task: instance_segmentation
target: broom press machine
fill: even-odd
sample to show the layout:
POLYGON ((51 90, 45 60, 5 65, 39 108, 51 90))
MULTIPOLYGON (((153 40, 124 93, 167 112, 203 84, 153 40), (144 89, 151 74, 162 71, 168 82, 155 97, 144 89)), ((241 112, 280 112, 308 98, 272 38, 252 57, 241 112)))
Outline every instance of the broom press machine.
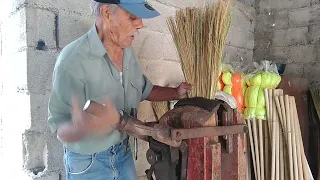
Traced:
MULTIPOLYGON (((229 154, 233 152, 234 148, 234 135, 245 134, 248 130, 243 115, 237 111, 236 103, 234 99, 226 94, 220 94, 224 92, 219 92, 215 100, 211 100, 197 97, 184 99, 177 102, 173 109, 164 114, 157 122, 147 123, 143 123, 135 117, 136 113, 129 115, 125 114, 121 115, 120 121, 114 125, 114 128, 125 132, 133 137, 147 141, 149 144, 149 148, 146 154, 147 161, 152 166, 146 172, 148 180, 153 180, 153 174, 156 180, 173 180, 206 179, 205 177, 199 177, 187 166, 195 166, 196 162, 189 162, 194 149, 195 151, 198 148, 192 149, 190 144, 191 140, 208 137, 206 143, 214 143, 218 137, 223 144, 224 151, 229 154)), ((102 116, 105 106, 91 101, 86 104, 86 112, 98 116, 102 116)), ((206 172, 207 175, 213 172, 206 172)), ((138 150, 135 147, 135 152, 138 150)))

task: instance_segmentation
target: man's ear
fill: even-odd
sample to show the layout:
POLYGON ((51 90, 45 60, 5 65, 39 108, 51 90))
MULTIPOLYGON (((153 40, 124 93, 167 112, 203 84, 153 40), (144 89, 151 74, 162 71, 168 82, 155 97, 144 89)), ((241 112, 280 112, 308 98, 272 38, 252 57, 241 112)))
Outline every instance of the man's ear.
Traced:
POLYGON ((100 14, 103 20, 107 20, 108 21, 111 17, 111 13, 112 13, 110 8, 109 5, 105 4, 101 6, 100 10, 100 14))

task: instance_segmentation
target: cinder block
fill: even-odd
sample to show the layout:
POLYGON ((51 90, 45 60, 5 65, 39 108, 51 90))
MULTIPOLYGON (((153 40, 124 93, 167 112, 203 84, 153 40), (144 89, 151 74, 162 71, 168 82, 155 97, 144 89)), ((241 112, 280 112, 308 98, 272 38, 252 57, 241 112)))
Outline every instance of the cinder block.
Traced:
MULTIPOLYGON (((306 7, 310 5, 311 1, 312 0, 302 0, 304 1, 298 0, 292 0, 291 3, 291 7, 289 7, 293 9, 297 8, 306 7)), ((284 2, 282 1, 278 1, 282 3, 279 4, 283 5, 284 2)))
POLYGON ((60 180, 60 173, 58 172, 52 172, 50 173, 49 173, 40 177, 37 177, 33 179, 35 180, 60 180))
POLYGON ((175 61, 159 60, 155 60, 147 59, 149 60, 142 59, 142 66, 144 73, 151 81, 153 83, 157 85, 166 86, 170 84, 171 83, 182 82, 184 78, 181 67, 180 63, 175 61))
POLYGON ((155 122, 156 120, 156 118, 152 108, 151 103, 150 101, 144 101, 140 103, 138 114, 138 119, 144 122, 155 122))
POLYGON ((287 39, 288 34, 288 30, 281 29, 283 30, 276 30, 274 33, 273 42, 272 40, 272 45, 277 46, 285 46, 289 45, 288 42, 288 37, 287 39))
POLYGON ((27 6, 38 7, 45 9, 50 9, 50 10, 58 12, 59 11, 70 11, 79 13, 81 15, 90 15, 90 1, 86 0, 69 1, 61 0, 54 0, 56 1, 48 0, 23 0, 29 5, 27 6))
POLYGON ((23 8, 22 9, 16 12, 9 18, 7 18, 2 22, 1 27, 2 35, 3 33, 2 40, 2 55, 11 54, 21 51, 26 48, 27 44, 26 29, 26 10, 27 9, 23 8))
POLYGON ((308 8, 303 8, 290 11, 289 14, 289 23, 291 27, 306 26, 308 25, 311 19, 311 17, 310 8, 306 7, 308 8))
POLYGON ((150 30, 146 29, 143 29, 139 30, 139 32, 135 37, 134 41, 132 42, 132 46, 137 56, 139 56, 141 52, 145 39, 149 37, 147 36, 150 36, 150 30))
POLYGON ((304 74, 305 78, 306 78, 310 81, 315 82, 319 82, 320 73, 319 68, 320 70, 320 63, 318 62, 314 63, 312 63, 304 64, 304 74))
POLYGON ((47 153, 45 154, 46 159, 47 171, 59 171, 64 172, 65 168, 64 167, 63 155, 64 155, 62 143, 53 135, 51 134, 47 134, 46 145, 47 149, 47 153))
POLYGON ((168 26, 166 22, 168 17, 173 16, 175 15, 176 9, 176 8, 165 5, 156 1, 151 1, 152 6, 156 9, 158 10, 161 15, 155 18, 148 19, 144 19, 144 22, 145 28, 155 31, 158 31, 164 33, 169 33, 169 31, 168 26))
POLYGON ((260 61, 264 60, 269 59, 270 55, 268 54, 270 54, 270 50, 266 48, 262 48, 258 47, 259 48, 255 48, 253 52, 253 61, 260 61))
POLYGON ((230 27, 230 28, 227 35, 226 40, 226 44, 230 46, 233 46, 248 49, 253 49, 254 47, 254 33, 252 32, 247 31, 234 27, 230 27))
POLYGON ((38 41, 42 40, 43 41, 45 42, 46 48, 52 49, 53 48, 57 48, 56 45, 56 28, 55 23, 56 25, 56 18, 55 20, 56 15, 51 11, 40 9, 35 8, 31 7, 27 7, 26 10, 27 21, 26 25, 27 33, 27 43, 29 47, 37 47, 38 41))
POLYGON ((256 9, 257 13, 267 13, 271 12, 271 7, 272 9, 270 2, 271 4, 271 0, 265 0, 263 1, 259 1, 258 0, 256 9))
POLYGON ((290 48, 288 47, 271 47, 270 50, 270 58, 267 59, 278 61, 277 62, 287 63, 289 60, 289 52, 290 48))
POLYGON ((311 17, 310 24, 319 24, 320 22, 320 3, 316 5, 313 5, 310 9, 311 17))
POLYGON ((253 54, 253 50, 246 49, 234 47, 232 46, 225 46, 223 62, 226 63, 230 64, 234 66, 243 65, 248 64, 252 62, 253 54))
POLYGON ((173 41, 171 34, 166 34, 148 30, 144 29, 145 30, 142 30, 138 36, 134 41, 133 46, 138 57, 144 59, 150 59, 154 60, 158 59, 179 60, 178 55, 176 49, 176 47, 173 41))
POLYGON ((314 46, 316 53, 316 61, 320 61, 320 42, 319 42, 314 45, 314 46))
POLYGON ((270 32, 279 29, 283 29, 288 28, 289 24, 289 14, 287 10, 282 10, 284 11, 281 11, 273 13, 261 13, 257 15, 255 30, 258 31, 268 31, 270 32))
POLYGON ((290 62, 297 63, 307 63, 314 62, 316 59, 316 51, 313 45, 301 46, 297 45, 299 46, 291 46, 289 49, 289 56, 288 58, 290 62))
POLYGON ((320 25, 311 25, 309 26, 308 41, 311 43, 315 43, 320 41, 320 33, 319 28, 320 30, 320 25))
POLYGON ((249 6, 254 7, 255 6, 254 2, 256 1, 253 0, 240 0, 238 1, 249 6))
POLYGON ((164 52, 166 48, 165 49, 164 44, 165 34, 157 32, 151 31, 147 31, 148 34, 143 41, 142 47, 140 52, 136 52, 138 53, 140 58, 143 59, 149 59, 153 60, 162 59, 164 58, 164 52))
POLYGON ((283 0, 279 1, 269 0, 262 0, 264 1, 260 1, 259 5, 260 9, 258 9, 262 12, 263 10, 264 12, 277 11, 287 9, 295 9, 299 8, 306 7, 311 4, 311 0, 283 0))
POLYGON ((311 5, 313 5, 320 4, 320 0, 311 0, 311 5))
POLYGON ((197 1, 193 0, 173 0, 175 1, 169 0, 159 0, 159 2, 165 4, 169 6, 175 7, 182 8, 193 6, 196 6, 197 5, 197 1))
POLYGON ((278 47, 272 47, 270 50, 270 59, 271 59, 284 63, 296 63, 294 64, 301 63, 307 63, 314 62, 316 59, 316 51, 313 45, 296 45, 298 46, 278 47))
POLYGON ((254 8, 253 8, 249 6, 241 6, 241 4, 239 3, 237 3, 233 5, 232 10, 232 18, 231 25, 235 27, 239 28, 252 32, 254 32, 255 22, 255 13, 254 8), (238 5, 240 6, 237 6, 238 5))
POLYGON ((31 93, 30 99, 31 105, 31 110, 30 108, 31 114, 31 125, 29 129, 29 131, 32 131, 44 133, 47 131, 49 131, 47 122, 48 110, 48 103, 50 95, 49 91, 45 94, 35 94, 31 93))
POLYGON ((46 135, 43 133, 36 132, 32 131, 26 131, 23 135, 24 158, 24 168, 29 171, 35 174, 36 175, 44 171, 46 167, 44 154, 47 148, 46 147, 46 135))
POLYGON ((269 24, 275 29, 283 29, 288 28, 289 24, 289 12, 286 10, 282 10, 284 11, 276 12, 273 16, 274 22, 273 24, 269 24))
POLYGON ((286 69, 285 70, 284 75, 289 75, 294 76, 303 77, 303 67, 304 65, 300 63, 301 64, 294 64, 290 63, 286 65, 286 69))
POLYGON ((307 43, 307 41, 308 27, 301 27, 297 28, 292 28, 285 30, 284 29, 275 31, 274 34, 272 45, 275 46, 279 46, 298 45, 306 45, 307 43))
POLYGON ((94 23, 94 19, 90 16, 86 16, 73 13, 73 11, 61 11, 59 12, 58 21, 58 30, 59 48, 63 48, 64 47, 68 44, 84 35, 86 33, 93 27, 94 23))
POLYGON ((172 38, 171 34, 166 34, 164 37, 164 43, 163 41, 164 51, 164 59, 167 60, 172 60, 179 61, 180 58, 179 57, 178 52, 176 48, 175 44, 173 40, 173 36, 172 38))
POLYGON ((27 54, 28 60, 28 88, 30 92, 34 93, 45 94, 46 92, 51 90, 52 86, 52 75, 54 67, 58 53, 57 52, 47 51, 42 51, 31 49, 29 49, 27 54))

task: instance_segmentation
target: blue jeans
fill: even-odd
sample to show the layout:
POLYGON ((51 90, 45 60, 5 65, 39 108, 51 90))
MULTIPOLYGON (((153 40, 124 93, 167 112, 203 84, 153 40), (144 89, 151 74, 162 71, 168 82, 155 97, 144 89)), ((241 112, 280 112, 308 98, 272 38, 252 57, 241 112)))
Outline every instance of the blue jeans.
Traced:
POLYGON ((72 152, 64 148, 64 162, 66 173, 67 180, 137 180, 137 176, 136 171, 133 160, 132 153, 129 147, 127 147, 127 153, 125 144, 123 142, 115 145, 111 147, 107 150, 103 152, 97 153, 90 155, 84 155, 72 152))

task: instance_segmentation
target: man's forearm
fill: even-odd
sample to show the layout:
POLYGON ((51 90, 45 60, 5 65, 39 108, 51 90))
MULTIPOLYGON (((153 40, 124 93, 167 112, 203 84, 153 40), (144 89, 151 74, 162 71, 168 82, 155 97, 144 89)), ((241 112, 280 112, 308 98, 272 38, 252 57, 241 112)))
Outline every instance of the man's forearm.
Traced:
POLYGON ((147 99, 149 101, 163 101, 178 100, 179 98, 178 93, 176 88, 164 87, 157 86, 155 85, 152 90, 150 94, 147 99))

